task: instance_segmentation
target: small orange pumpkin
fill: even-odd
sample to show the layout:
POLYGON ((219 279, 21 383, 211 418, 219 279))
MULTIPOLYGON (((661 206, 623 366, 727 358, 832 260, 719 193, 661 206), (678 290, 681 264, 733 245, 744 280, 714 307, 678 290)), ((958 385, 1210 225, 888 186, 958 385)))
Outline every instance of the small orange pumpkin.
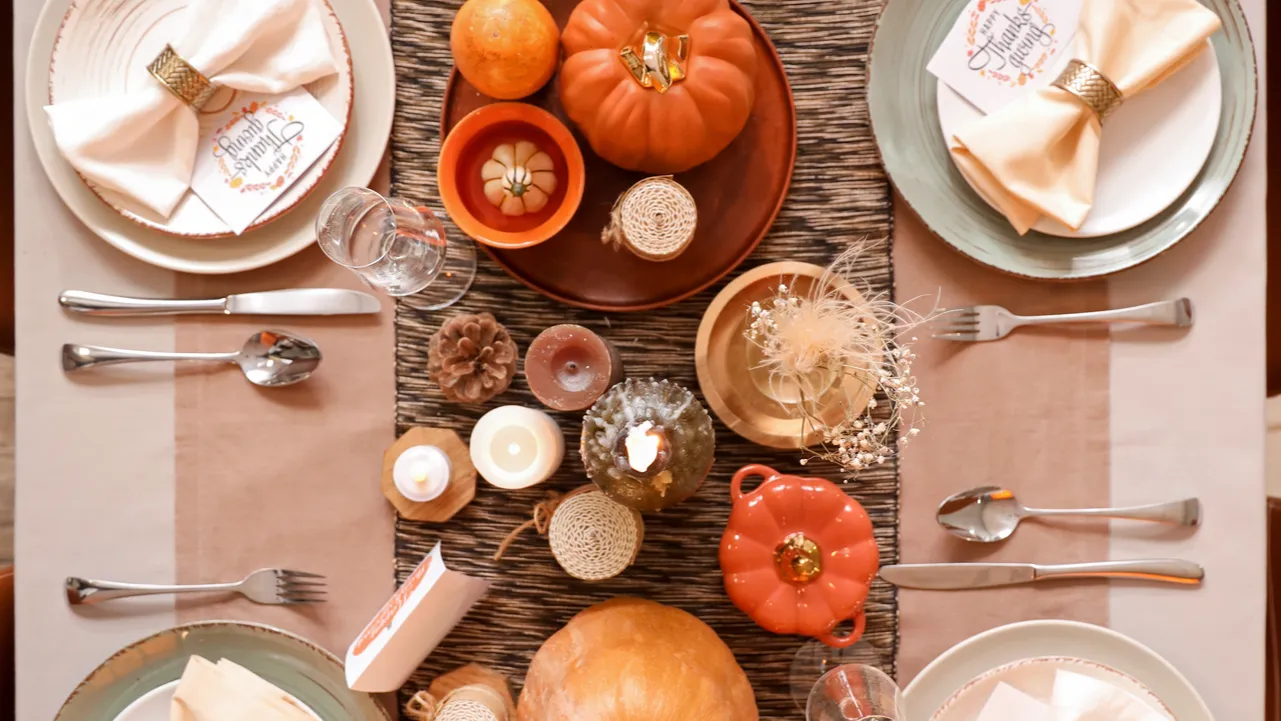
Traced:
POLYGON ((574 10, 561 36, 566 55, 560 78, 560 98, 567 115, 576 123, 598 155, 616 166, 652 174, 682 172, 709 160, 726 148, 745 127, 754 103, 757 52, 751 24, 730 7, 728 0, 584 0, 574 10))
POLYGON ((537 0, 468 0, 457 12, 451 30, 451 51, 456 65, 464 77, 481 92, 496 99, 511 100, 526 97, 545 85, 554 73, 559 55, 559 32, 552 14, 537 0))
POLYGON ((733 506, 720 548, 719 558, 728 597, 760 626, 777 634, 796 634, 814 637, 832 647, 849 647, 861 637, 867 623, 863 605, 880 562, 871 522, 864 508, 833 483, 823 479, 783 475, 765 465, 747 465, 734 474, 731 485, 733 506), (750 476, 761 476, 766 479, 756 490, 743 495, 740 484, 750 476), (855 628, 849 635, 838 637, 831 632, 842 621, 853 619, 855 628))

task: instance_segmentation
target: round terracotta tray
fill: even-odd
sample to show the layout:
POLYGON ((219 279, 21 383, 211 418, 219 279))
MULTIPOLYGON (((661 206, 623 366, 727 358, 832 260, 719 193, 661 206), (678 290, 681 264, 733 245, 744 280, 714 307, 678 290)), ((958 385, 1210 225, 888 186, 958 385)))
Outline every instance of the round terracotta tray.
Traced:
MULTIPOLYGON (((616 168, 594 154, 582 136, 575 132, 585 159, 587 187, 580 209, 564 230, 541 245, 516 251, 480 246, 514 278, 545 295, 572 305, 603 311, 636 311, 666 306, 699 292, 737 267, 762 240, 782 207, 791 179, 797 147, 795 105, 780 58, 763 30, 737 2, 730 4, 753 25, 759 59, 755 106, 744 130, 727 149, 705 164, 675 176, 698 202, 699 220, 694 241, 688 250, 672 262, 650 262, 602 244, 600 236, 618 196, 645 175, 616 168)), ((446 89, 442 119, 442 138, 470 111, 496 101, 480 93, 454 69, 446 89)), ((573 129, 559 102, 558 77, 525 101, 546 108, 573 129)), ((547 0, 547 6, 562 29, 579 0, 547 0)))

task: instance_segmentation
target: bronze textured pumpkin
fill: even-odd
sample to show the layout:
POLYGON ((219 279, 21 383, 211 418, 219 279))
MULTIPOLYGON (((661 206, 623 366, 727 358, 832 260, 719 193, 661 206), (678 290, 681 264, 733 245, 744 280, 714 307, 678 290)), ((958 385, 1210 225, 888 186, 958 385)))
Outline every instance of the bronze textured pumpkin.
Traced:
POLYGON ((582 611, 543 644, 530 665, 519 701, 516 721, 758 721, 758 712, 750 683, 727 646, 708 625, 683 610, 636 598, 617 598, 582 611))
POLYGON ((757 54, 751 25, 730 6, 728 0, 585 0, 576 7, 561 35, 566 58, 560 75, 561 104, 601 158, 626 169, 655 174, 682 172, 709 160, 726 148, 745 127, 754 103, 757 54))

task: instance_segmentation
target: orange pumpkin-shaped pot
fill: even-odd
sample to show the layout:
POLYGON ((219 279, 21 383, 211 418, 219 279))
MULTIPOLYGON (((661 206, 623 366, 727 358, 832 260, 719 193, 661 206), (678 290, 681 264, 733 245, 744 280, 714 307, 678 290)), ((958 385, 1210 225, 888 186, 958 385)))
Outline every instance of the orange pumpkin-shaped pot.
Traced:
POLYGON ((827 480, 779 474, 768 466, 746 465, 731 480, 733 507, 721 542, 719 558, 729 598, 760 626, 774 633, 812 636, 833 647, 850 646, 862 636, 866 623, 864 604, 880 562, 872 526, 866 511, 835 484, 827 480), (742 481, 756 475, 766 479, 757 489, 744 495, 741 490, 742 481), (847 636, 835 636, 832 629, 845 620, 853 620, 854 628, 847 636))
POLYGON ((566 58, 560 74, 560 97, 566 113, 579 127, 597 154, 611 163, 629 170, 661 174, 685 171, 718 155, 744 128, 754 103, 757 54, 751 25, 724 0, 584 0, 575 8, 561 36, 566 58))

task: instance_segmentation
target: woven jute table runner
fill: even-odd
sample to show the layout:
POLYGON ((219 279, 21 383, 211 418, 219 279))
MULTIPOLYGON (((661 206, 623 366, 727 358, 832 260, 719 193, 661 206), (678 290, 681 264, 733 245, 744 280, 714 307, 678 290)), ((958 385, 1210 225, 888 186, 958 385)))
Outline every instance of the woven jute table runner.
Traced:
MULTIPOLYGON (((762 720, 802 719, 788 686, 792 660, 805 638, 773 635, 761 629, 728 601, 716 557, 730 508, 729 478, 746 463, 765 463, 782 471, 840 479, 834 467, 821 463, 799 466, 799 454, 760 448, 718 425, 715 465, 696 496, 660 514, 646 514, 644 542, 634 565, 614 579, 591 584, 571 578, 555 563, 546 540, 531 533, 514 543, 498 563, 490 558, 508 533, 530 517, 531 509, 549 489, 565 493, 585 483, 585 474, 577 452, 582 413, 557 413, 567 446, 564 465, 549 483, 522 492, 503 491, 480 482, 475 500, 444 525, 397 521, 397 575, 401 581, 439 540, 449 567, 495 580, 491 590, 431 655, 405 687, 406 693, 426 687, 433 677, 469 662, 485 663, 507 674, 517 693, 530 660, 543 641, 583 608, 619 595, 639 596, 683 608, 710 624, 733 651, 754 686, 762 720)), ((779 260, 802 260, 825 265, 856 239, 889 237, 892 223, 890 191, 877 157, 865 102, 866 60, 880 1, 755 0, 744 4, 769 34, 784 62, 797 107, 799 149, 789 197, 771 233, 742 268, 779 260)), ((426 376, 429 337, 451 313, 492 311, 524 351, 538 332, 555 323, 575 323, 591 328, 617 345, 629 376, 667 378, 698 392, 693 347, 700 318, 720 285, 661 311, 609 315, 567 307, 524 287, 481 253, 475 284, 459 305, 444 312, 421 311, 410 296, 397 307, 397 420, 399 433, 413 426, 451 427, 466 438, 478 417, 499 404, 539 405, 520 376, 507 392, 482 407, 447 403, 426 376)), ((440 209, 435 177, 442 95, 452 66, 448 33, 460 0, 393 0, 393 42, 397 71, 397 108, 392 144, 392 193, 440 209)), ((882 564, 897 562, 898 472, 891 463, 844 487, 865 506, 875 525, 882 564)), ((877 580, 867 603, 868 621, 860 658, 893 673, 898 634, 895 591, 877 580)), ((888 242, 860 259, 859 279, 876 291, 891 291, 894 279, 888 242)), ((451 237, 463 237, 456 227, 446 222, 451 237)))

